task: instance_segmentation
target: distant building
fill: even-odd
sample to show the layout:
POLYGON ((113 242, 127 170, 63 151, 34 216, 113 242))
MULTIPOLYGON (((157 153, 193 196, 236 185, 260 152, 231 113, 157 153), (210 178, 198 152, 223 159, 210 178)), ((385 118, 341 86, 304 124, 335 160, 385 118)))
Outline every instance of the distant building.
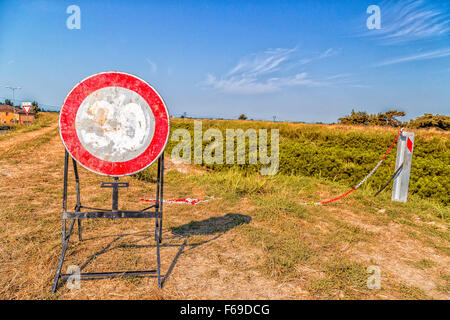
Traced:
MULTIPOLYGON (((0 105, 0 125, 21 124, 27 124, 27 115, 25 111, 23 109, 6 105, 0 105), (14 111, 15 108, 15 113, 14 111)), ((35 121, 35 113, 31 111, 28 114, 28 122, 31 123, 35 121)))

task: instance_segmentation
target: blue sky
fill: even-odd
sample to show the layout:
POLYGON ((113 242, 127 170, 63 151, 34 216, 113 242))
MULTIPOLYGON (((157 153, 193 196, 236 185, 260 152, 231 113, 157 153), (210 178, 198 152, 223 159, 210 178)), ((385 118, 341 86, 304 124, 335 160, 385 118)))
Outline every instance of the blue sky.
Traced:
POLYGON ((394 108, 406 111, 408 119, 427 113, 450 114, 450 2, 442 1, 243 1, 0 1, 0 100, 11 97, 11 91, 1 86, 21 86, 16 92, 17 102, 35 100, 54 109, 59 108, 66 95, 77 82, 94 73, 116 70, 134 74, 150 82, 163 97, 172 116, 178 116, 185 112, 190 116, 236 118, 241 112, 252 118, 317 122, 333 122, 353 109, 377 113, 394 108), (66 21, 70 15, 65 11, 69 5, 77 5, 81 11, 81 29, 67 29, 66 21), (382 29, 368 29, 366 23, 370 15, 366 11, 370 5, 379 5, 382 29))

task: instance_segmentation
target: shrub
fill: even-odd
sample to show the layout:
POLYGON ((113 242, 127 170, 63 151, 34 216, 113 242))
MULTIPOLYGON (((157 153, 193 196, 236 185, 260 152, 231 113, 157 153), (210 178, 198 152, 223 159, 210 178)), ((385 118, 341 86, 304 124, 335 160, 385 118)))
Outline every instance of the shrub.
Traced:
MULTIPOLYGON (((355 186, 374 166, 378 162, 397 134, 397 130, 386 130, 380 131, 374 130, 338 129, 334 126, 294 124, 290 123, 270 123, 261 121, 249 122, 242 122, 230 120, 209 120, 203 122, 203 130, 213 127, 222 131, 224 138, 226 129, 239 128, 245 130, 249 128, 260 129, 278 129, 280 136, 280 167, 277 174, 316 177, 331 181, 338 181, 350 187, 355 186)), ((432 198, 445 205, 450 202, 448 191, 450 184, 450 154, 449 150, 450 142, 444 135, 434 134, 430 140, 428 133, 416 132, 415 145, 409 189, 410 194, 415 194, 423 198, 432 198)), ((394 171, 396 148, 394 148, 383 164, 365 185, 376 190, 387 181, 394 171)), ((253 165, 247 163, 239 165, 213 164, 204 166, 218 172, 223 171, 229 171, 232 167, 249 175, 257 173, 263 165, 259 164, 253 165)), ((171 129, 184 128, 189 130, 193 139, 193 121, 184 119, 171 119, 171 129)), ((173 147, 179 142, 169 141, 166 151, 170 154, 173 147)), ((191 144, 191 156, 193 161, 193 140, 191 144)), ((209 143, 204 141, 203 148, 209 143)), ((246 153, 248 157, 248 147, 246 153)))
POLYGON ((403 111, 393 110, 388 111, 385 113, 372 114, 368 114, 364 111, 356 112, 353 109, 351 115, 344 117, 338 119, 341 124, 356 125, 372 125, 389 126, 398 127, 402 125, 401 121, 396 118, 405 116, 405 114, 403 111))
POLYGON ((410 127, 413 128, 432 128, 430 127, 438 128, 444 130, 450 130, 450 117, 448 116, 436 114, 436 115, 425 113, 424 115, 415 119, 410 121, 410 127))

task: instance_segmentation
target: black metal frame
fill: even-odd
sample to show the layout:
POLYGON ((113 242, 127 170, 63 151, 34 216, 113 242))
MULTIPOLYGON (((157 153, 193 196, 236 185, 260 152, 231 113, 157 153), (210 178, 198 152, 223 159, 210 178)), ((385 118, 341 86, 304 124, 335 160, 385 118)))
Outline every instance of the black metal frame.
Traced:
POLYGON ((131 276, 142 276, 156 273, 158 282, 158 287, 161 288, 160 257, 160 244, 162 240, 163 193, 164 175, 164 153, 162 153, 158 161, 156 200, 154 205, 150 206, 138 211, 118 210, 118 194, 119 188, 128 187, 128 183, 118 182, 118 177, 114 177, 114 182, 102 182, 101 187, 106 188, 112 188, 112 209, 102 209, 89 207, 81 205, 80 187, 77 162, 72 158, 76 186, 76 203, 74 211, 67 211, 68 168, 70 156, 66 149, 65 153, 62 216, 62 251, 61 255, 53 283, 52 292, 56 292, 58 285, 59 278, 68 279, 72 274, 62 274, 61 271, 70 237, 76 220, 78 227, 78 233, 79 241, 82 241, 82 230, 81 219, 98 218, 155 218, 155 232, 157 263, 157 270, 135 271, 109 272, 87 273, 80 273, 80 279, 94 279, 110 277, 131 276), (66 220, 72 220, 66 234, 66 220), (88 211, 81 211, 85 209, 88 211))

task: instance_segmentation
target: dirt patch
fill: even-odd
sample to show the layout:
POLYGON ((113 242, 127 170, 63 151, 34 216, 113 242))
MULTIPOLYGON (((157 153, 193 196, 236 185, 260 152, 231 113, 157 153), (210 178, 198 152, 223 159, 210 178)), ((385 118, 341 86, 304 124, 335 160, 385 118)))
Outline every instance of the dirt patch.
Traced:
POLYGON ((53 130, 58 127, 58 123, 55 123, 50 126, 39 130, 33 131, 18 135, 13 136, 8 139, 2 140, 0 142, 0 153, 1 153, 11 148, 38 137, 47 133, 53 130))
POLYGON ((422 242, 416 239, 412 239, 407 233, 409 227, 393 222, 383 226, 373 224, 375 219, 367 214, 355 214, 347 211, 346 214, 341 216, 344 220, 356 226, 375 233, 375 235, 370 241, 358 244, 347 251, 355 258, 355 259, 368 265, 375 265, 379 266, 385 280, 389 280, 403 283, 422 289, 428 296, 440 299, 450 299, 450 294, 443 292, 438 289, 442 282, 440 275, 446 274, 450 274, 450 258, 437 251, 437 250, 428 246, 424 246, 422 242), (423 259, 433 262, 433 267, 421 269, 413 264, 423 259))
POLYGON ((206 170, 191 166, 191 165, 187 164, 180 160, 173 159, 169 157, 165 157, 165 170, 169 171, 174 170, 181 173, 186 174, 194 174, 198 175, 199 174, 203 174, 207 172, 206 170))

